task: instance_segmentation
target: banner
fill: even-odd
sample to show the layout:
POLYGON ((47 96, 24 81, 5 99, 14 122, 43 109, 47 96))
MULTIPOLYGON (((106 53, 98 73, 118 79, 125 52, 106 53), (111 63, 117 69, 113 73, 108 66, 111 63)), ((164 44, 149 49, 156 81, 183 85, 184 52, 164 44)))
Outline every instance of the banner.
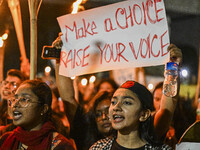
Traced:
POLYGON ((60 70, 59 74, 70 77, 75 76, 97 72, 120 69, 138 67, 151 66, 164 64, 169 59, 169 55, 167 51, 167 48, 169 44, 169 36, 166 16, 164 4, 163 0, 130 0, 117 3, 80 12, 76 14, 69 14, 57 18, 59 24, 63 35, 61 38, 63 42, 60 63, 60 70))
POLYGON ((181 142, 180 144, 176 144, 176 150, 198 150, 200 146, 200 143, 194 142, 181 142))

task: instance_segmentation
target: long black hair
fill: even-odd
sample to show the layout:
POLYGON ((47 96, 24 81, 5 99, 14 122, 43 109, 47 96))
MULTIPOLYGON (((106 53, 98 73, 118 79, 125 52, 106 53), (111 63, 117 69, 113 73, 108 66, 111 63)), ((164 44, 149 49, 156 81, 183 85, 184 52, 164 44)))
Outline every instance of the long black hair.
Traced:
POLYGON ((28 80, 24 81, 21 85, 26 84, 30 85, 30 88, 34 94, 38 97, 38 101, 42 102, 41 103, 40 106, 42 107, 46 104, 47 104, 49 108, 47 112, 47 113, 44 114, 44 122, 49 121, 51 121, 54 125, 59 133, 63 134, 64 136, 68 137, 67 132, 66 134, 65 128, 61 120, 53 115, 52 117, 52 111, 51 107, 52 103, 52 91, 48 85, 46 83, 39 79, 34 79, 36 80, 28 80))
MULTIPOLYGON (((89 122, 88 133, 87 131, 88 135, 86 137, 86 142, 87 142, 89 146, 88 148, 97 141, 101 139, 105 138, 106 135, 104 135, 101 133, 99 131, 97 127, 96 116, 96 109, 100 102, 104 101, 102 100, 107 100, 107 99, 111 101, 111 100, 113 93, 112 93, 105 91, 101 91, 103 92, 98 92, 94 97, 94 99, 93 97, 94 102, 93 106, 88 113, 88 117, 90 124, 89 122)), ((112 135, 114 135, 112 136, 116 135, 116 131, 114 129, 109 133, 107 134, 112 135)))

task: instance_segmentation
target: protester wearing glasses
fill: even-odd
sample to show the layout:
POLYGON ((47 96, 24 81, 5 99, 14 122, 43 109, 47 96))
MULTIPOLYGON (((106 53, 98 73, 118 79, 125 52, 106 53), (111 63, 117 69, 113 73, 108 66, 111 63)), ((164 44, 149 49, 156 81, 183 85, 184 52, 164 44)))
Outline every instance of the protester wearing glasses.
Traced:
POLYGON ((15 150, 20 149, 51 149, 58 150, 56 149, 71 150, 75 150, 72 142, 63 136, 58 132, 59 126, 52 117, 51 112, 52 95, 51 90, 46 83, 39 80, 27 80, 20 85, 15 94, 14 97, 10 98, 8 102, 8 106, 10 107, 13 120, 13 124, 18 127, 11 132, 8 132, 3 135, 0 140, 0 150, 11 149, 15 150))
MULTIPOLYGON (((8 114, 7 103, 7 99, 14 95, 14 93, 21 83, 27 79, 26 75, 22 72, 16 69, 10 69, 7 73, 7 75, 4 81, 1 82, 1 95, 0 112, 0 125, 1 127, 0 131, 2 131, 3 126, 4 126, 11 123, 12 121, 8 114)), ((1 132, 0 134, 2 134, 1 132)))
POLYGON ((15 91, 21 83, 27 79, 26 75, 22 72, 16 69, 10 69, 7 73, 7 75, 4 81, 1 82, 1 100, 8 99, 9 96, 15 92, 12 91, 15 91))

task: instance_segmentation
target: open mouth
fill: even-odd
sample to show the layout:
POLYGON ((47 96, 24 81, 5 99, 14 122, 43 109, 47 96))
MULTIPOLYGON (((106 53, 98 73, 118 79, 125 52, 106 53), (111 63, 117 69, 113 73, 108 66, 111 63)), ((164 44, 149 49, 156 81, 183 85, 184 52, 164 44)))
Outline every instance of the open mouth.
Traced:
POLYGON ((126 118, 120 115, 114 114, 113 117, 114 122, 117 123, 122 121, 126 118))
POLYGON ((13 114, 13 118, 14 120, 18 120, 22 117, 22 113, 21 113, 18 111, 14 111, 13 114))

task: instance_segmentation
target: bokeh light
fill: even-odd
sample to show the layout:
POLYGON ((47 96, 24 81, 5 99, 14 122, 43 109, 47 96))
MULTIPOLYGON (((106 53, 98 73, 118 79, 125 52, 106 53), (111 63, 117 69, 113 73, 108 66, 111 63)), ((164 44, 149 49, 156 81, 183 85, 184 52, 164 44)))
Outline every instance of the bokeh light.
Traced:
POLYGON ((90 83, 94 83, 96 79, 96 77, 94 75, 90 77, 89 81, 90 83))
POLYGON ((188 70, 184 69, 181 71, 181 73, 183 77, 187 77, 188 75, 188 70))
POLYGON ((48 67, 45 67, 45 72, 48 73, 51 71, 51 67, 50 66, 46 66, 48 67))
POLYGON ((6 33, 5 32, 2 36, 2 39, 5 40, 8 38, 8 34, 6 33))
POLYGON ((151 82, 148 86, 148 89, 151 90, 155 87, 154 86, 151 82))
POLYGON ((81 80, 81 84, 84 86, 86 86, 88 81, 86 78, 84 78, 81 80))

